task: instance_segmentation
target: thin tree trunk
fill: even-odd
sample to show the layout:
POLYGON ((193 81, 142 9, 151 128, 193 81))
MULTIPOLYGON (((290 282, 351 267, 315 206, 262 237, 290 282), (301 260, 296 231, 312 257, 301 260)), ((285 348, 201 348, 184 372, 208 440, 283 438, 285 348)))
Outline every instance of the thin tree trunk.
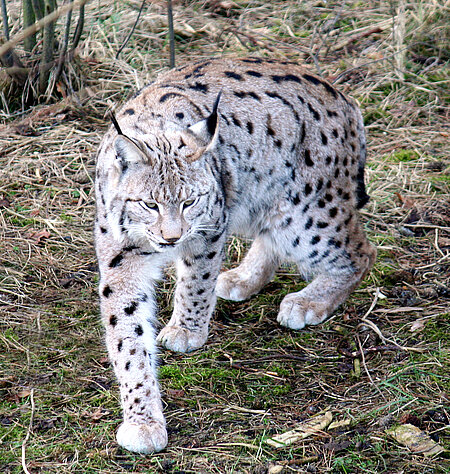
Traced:
MULTIPOLYGON (((23 22, 24 28, 28 27, 35 23, 36 19, 34 8, 31 0, 22 0, 23 16, 23 22)), ((25 38, 24 43, 24 49, 29 53, 31 53, 36 44, 36 33, 25 38)))
MULTIPOLYGON (((40 65, 39 84, 39 93, 44 94, 47 89, 50 71, 47 65, 53 60, 55 38, 54 37, 54 30, 55 22, 50 22, 43 28, 43 47, 40 65)), ((56 7, 55 0, 45 0, 45 8, 44 12, 46 16, 53 12, 56 7)))

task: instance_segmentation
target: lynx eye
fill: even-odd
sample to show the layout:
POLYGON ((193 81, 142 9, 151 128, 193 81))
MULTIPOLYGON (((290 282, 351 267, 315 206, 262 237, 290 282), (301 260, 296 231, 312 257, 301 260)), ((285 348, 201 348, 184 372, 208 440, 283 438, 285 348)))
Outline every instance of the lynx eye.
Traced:
POLYGON ((141 201, 141 205, 145 208, 153 210, 158 210, 158 204, 155 202, 151 202, 153 201, 147 202, 141 201))
POLYGON ((194 204, 195 200, 194 199, 191 199, 184 201, 183 206, 183 208, 186 208, 194 204))

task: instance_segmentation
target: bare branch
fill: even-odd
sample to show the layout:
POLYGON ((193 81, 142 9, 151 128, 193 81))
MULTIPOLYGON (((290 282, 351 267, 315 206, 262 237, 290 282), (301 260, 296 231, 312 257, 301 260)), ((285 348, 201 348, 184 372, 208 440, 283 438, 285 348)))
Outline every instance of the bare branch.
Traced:
POLYGON ((61 74, 63 67, 65 61, 64 61, 68 47, 70 33, 70 29, 72 17, 72 10, 70 10, 67 15, 63 43, 60 52, 58 64, 58 67, 55 74, 52 89, 58 80, 61 74))
POLYGON ((7 41, 10 39, 8 21, 8 17, 6 5, 6 0, 1 0, 2 19, 3 29, 4 35, 7 41))
POLYGON ((174 68, 175 66, 175 47, 174 32, 173 17, 172 0, 168 0, 168 23, 169 31, 170 53, 170 68, 174 68))
POLYGON ((51 13, 16 35, 11 39, 5 43, 0 47, 0 57, 4 55, 8 51, 27 37, 44 28, 48 24, 55 21, 56 19, 77 7, 84 5, 89 0, 75 0, 67 5, 61 7, 51 13))
POLYGON ((143 0, 141 6, 134 24, 129 34, 120 48, 116 54, 115 58, 118 59, 119 56, 121 52, 125 47, 133 34, 136 27, 138 23, 145 4, 145 0, 143 0))
POLYGON ((74 35, 71 49, 74 50, 77 46, 80 40, 81 36, 84 26, 84 19, 85 7, 83 3, 80 7, 79 16, 74 35))

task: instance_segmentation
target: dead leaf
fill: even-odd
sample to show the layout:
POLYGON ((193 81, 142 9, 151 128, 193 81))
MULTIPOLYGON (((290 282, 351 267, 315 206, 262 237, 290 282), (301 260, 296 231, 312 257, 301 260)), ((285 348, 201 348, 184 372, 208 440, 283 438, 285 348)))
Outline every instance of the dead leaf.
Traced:
POLYGON ((36 244, 40 244, 42 240, 49 238, 51 235, 49 231, 45 229, 40 229, 42 230, 27 233, 25 236, 30 239, 34 240, 36 244))
POLYGON ((395 194, 401 203, 405 208, 410 209, 415 206, 415 201, 397 192, 395 192, 395 194))
POLYGON ((414 332, 422 330, 425 326, 424 320, 422 319, 418 319, 412 323, 410 330, 410 332, 414 332))
POLYGON ((184 390, 178 389, 169 389, 167 392, 168 395, 173 398, 181 398, 185 396, 185 394, 184 390))
POLYGON ((84 412, 82 416, 85 418, 89 418, 93 421, 98 421, 107 416, 111 413, 107 410, 100 407, 98 407, 93 413, 84 412))
POLYGON ((282 448, 287 446, 300 440, 318 433, 326 429, 330 424, 332 420, 332 413, 329 411, 322 415, 314 417, 301 423, 294 429, 267 439, 265 443, 277 448, 282 448))
POLYGON ((31 393, 31 390, 27 389, 26 389, 19 391, 17 394, 17 396, 19 399, 29 397, 31 393))
POLYGON ((411 452, 424 455, 425 456, 433 456, 441 453, 445 451, 443 447, 431 439, 428 435, 412 424, 403 424, 385 431, 385 432, 399 443, 409 448, 411 452))

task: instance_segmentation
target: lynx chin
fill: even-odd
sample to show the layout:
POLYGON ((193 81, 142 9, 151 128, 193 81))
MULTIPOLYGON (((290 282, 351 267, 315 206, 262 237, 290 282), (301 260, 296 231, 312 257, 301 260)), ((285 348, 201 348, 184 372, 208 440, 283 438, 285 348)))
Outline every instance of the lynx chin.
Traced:
POLYGON ((285 296, 279 308, 277 323, 295 330, 324 321, 360 283, 375 262, 376 250, 368 241, 359 220, 358 211, 368 200, 364 184, 366 145, 362 116, 356 104, 327 82, 292 62, 248 58, 244 59, 215 59, 199 62, 164 73, 123 106, 99 146, 96 175, 97 215, 95 229, 95 240, 100 272, 100 301, 108 351, 120 386, 123 421, 117 433, 117 443, 132 452, 147 453, 163 450, 168 440, 157 377, 157 341, 171 351, 188 352, 200 348, 207 340, 209 322, 218 297, 235 301, 244 300, 259 292, 272 278, 281 262, 294 262, 310 284, 302 290, 285 296), (176 265, 177 277, 173 314, 168 324, 157 334, 155 287, 163 268, 172 262, 176 265), (251 248, 237 268, 220 274, 226 240, 232 233, 254 239, 251 248))

